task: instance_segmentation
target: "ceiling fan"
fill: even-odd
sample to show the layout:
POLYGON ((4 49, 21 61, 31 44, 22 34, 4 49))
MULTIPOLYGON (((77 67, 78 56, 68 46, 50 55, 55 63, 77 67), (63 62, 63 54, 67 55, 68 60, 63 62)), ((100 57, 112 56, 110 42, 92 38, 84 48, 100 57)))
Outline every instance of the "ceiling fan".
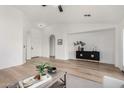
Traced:
MULTIPOLYGON (((64 12, 63 11, 62 5, 59 5, 57 6, 60 12, 64 12)), ((43 5, 41 6, 46 7, 48 5, 43 5)))

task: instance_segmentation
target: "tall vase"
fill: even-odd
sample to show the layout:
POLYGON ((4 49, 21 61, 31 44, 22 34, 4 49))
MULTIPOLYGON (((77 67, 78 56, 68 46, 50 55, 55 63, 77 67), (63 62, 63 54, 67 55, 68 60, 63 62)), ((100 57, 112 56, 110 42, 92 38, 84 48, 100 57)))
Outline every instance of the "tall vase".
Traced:
POLYGON ((78 47, 78 51, 81 51, 81 49, 79 45, 78 47))
POLYGON ((84 48, 82 46, 81 51, 84 51, 84 48))

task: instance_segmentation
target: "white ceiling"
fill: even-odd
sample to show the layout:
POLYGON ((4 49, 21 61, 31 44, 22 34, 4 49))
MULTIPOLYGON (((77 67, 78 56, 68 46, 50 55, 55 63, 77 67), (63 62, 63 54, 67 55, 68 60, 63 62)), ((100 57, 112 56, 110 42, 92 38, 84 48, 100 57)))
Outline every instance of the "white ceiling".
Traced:
POLYGON ((100 6, 96 5, 63 5, 63 11, 65 12, 60 13, 57 7, 58 6, 47 5, 49 6, 44 7, 37 5, 26 5, 24 6, 13 6, 15 7, 22 11, 32 23, 36 23, 36 24, 40 23, 49 24, 69 23, 73 23, 92 24, 103 24, 101 23, 108 24, 116 24, 120 22, 124 19, 124 6, 110 6, 104 5, 106 6, 98 5, 100 6), (84 17, 84 13, 85 15, 86 13, 90 13, 92 16, 88 18, 89 17, 84 17))

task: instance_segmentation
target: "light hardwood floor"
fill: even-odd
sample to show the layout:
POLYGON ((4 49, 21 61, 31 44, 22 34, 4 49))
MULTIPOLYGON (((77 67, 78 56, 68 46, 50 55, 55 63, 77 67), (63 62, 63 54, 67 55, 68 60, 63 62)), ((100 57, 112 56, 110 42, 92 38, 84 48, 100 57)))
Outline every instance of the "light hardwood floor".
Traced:
POLYGON ((100 83, 102 83, 103 79, 103 78, 105 75, 114 77, 120 79, 124 80, 124 73, 122 73, 119 69, 114 67, 113 65, 103 64, 96 63, 90 62, 79 61, 71 60, 66 60, 68 61, 62 60, 58 60, 46 58, 33 58, 32 60, 28 60, 24 65, 13 67, 1 70, 0 71, 0 87, 4 87, 10 84, 17 82, 17 81, 32 75, 38 74, 37 73, 35 66, 40 64, 41 63, 48 63, 52 65, 58 67, 56 68, 62 70, 79 77, 90 80, 100 83))

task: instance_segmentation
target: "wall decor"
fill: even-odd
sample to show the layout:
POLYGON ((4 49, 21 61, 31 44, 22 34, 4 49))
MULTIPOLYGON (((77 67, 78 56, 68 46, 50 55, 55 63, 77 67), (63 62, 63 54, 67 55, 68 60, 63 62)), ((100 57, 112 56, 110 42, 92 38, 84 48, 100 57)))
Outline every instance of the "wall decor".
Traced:
POLYGON ((58 45, 62 45, 63 44, 63 40, 62 39, 58 39, 57 42, 58 45))

